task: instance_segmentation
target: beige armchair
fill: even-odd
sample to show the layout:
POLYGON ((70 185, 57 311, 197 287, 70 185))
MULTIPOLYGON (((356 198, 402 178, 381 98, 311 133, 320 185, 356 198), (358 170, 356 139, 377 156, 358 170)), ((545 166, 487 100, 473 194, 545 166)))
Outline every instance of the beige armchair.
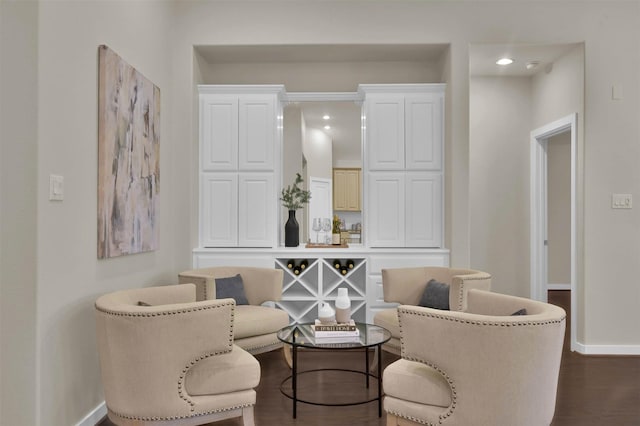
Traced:
MULTIPOLYGON (((382 269, 382 280, 384 301, 388 303, 397 303, 403 305, 418 305, 428 281, 432 279, 450 285, 449 300, 450 310, 461 311, 466 309, 466 294, 469 289, 491 290, 491 277, 488 273, 474 270, 443 267, 414 267, 412 268, 382 269)), ((392 338, 387 344, 383 345, 383 349, 400 356, 400 329, 398 321, 397 310, 393 308, 380 311, 374 317, 374 323, 387 329, 391 332, 392 338)))
POLYGON ((277 338, 277 331, 289 324, 289 315, 284 311, 275 307, 261 306, 263 303, 279 301, 282 297, 283 279, 283 271, 278 269, 250 267, 213 267, 211 268, 197 269, 183 272, 179 274, 179 283, 194 283, 197 288, 197 300, 209 300, 216 299, 215 286, 215 279, 229 277, 239 274, 242 278, 245 292, 249 305, 236 306, 234 324, 235 343, 253 355, 281 348, 283 344, 277 338))
POLYGON ((110 420, 119 425, 198 425, 232 417, 242 417, 244 426, 254 425, 253 410, 256 399, 255 389, 260 379, 260 365, 254 357, 233 343, 233 299, 196 302, 195 285, 173 285, 120 291, 102 296, 96 301, 97 339, 105 398, 110 420), (152 306, 139 306, 140 301, 152 306))
POLYGON ((467 295, 467 312, 449 311, 401 305, 398 310, 401 326, 402 358, 388 366, 383 373, 383 384, 385 393, 384 408, 387 413, 387 426, 415 425, 534 426, 550 425, 554 415, 558 377, 565 329, 565 311, 557 306, 522 298, 471 289, 467 295), (511 315, 522 308, 527 309, 527 315, 511 315))

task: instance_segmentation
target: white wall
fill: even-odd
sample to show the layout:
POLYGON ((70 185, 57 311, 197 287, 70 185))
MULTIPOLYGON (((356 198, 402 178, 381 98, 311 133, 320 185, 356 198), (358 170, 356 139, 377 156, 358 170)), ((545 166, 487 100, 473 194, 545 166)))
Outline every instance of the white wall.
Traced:
POLYGON ((95 337, 94 302, 99 295, 118 289, 175 283, 178 270, 187 268, 189 254, 188 221, 176 216, 181 205, 187 205, 180 177, 189 162, 178 163, 181 139, 175 139, 172 133, 172 104, 170 39, 171 33, 171 4, 158 2, 91 2, 58 1, 40 3, 38 31, 38 119, 34 123, 38 130, 37 157, 37 297, 33 302, 37 307, 37 393, 32 396, 38 399, 37 424, 67 425, 76 423, 103 400, 95 337), (159 216, 159 249, 153 252, 97 261, 97 109, 98 47, 105 43, 161 89, 160 193, 159 216), (48 202, 48 177, 50 173, 64 175, 65 197, 63 202, 48 202))
POLYGON ((470 81, 470 125, 470 179, 471 267, 490 272, 492 276, 492 291, 529 296, 529 233, 528 190, 529 139, 531 116, 531 82, 529 77, 472 77, 470 81))
MULTIPOLYGON (((607 100, 602 98, 606 91, 597 90, 585 84, 585 74, 589 74, 590 67, 600 66, 587 60, 588 56, 585 50, 597 47, 592 43, 586 42, 577 46, 554 63, 550 71, 546 70, 535 75, 532 80, 532 130, 577 112, 577 135, 576 139, 577 151, 576 202, 579 207, 577 211, 577 288, 577 342, 584 342, 587 310, 586 288, 590 279, 586 274, 588 259, 586 251, 587 234, 599 231, 593 227, 585 228, 585 221, 589 211, 585 201, 592 189, 587 186, 588 175, 597 176, 601 171, 595 158, 595 168, 587 167, 586 159, 591 145, 587 143, 589 137, 586 133, 588 125, 599 122, 599 118, 593 117, 587 120, 589 112, 601 114, 598 110, 606 104, 607 100), (586 104, 584 99, 591 95, 592 103, 586 104)), ((616 50, 620 41, 613 42, 608 49, 616 50)), ((627 148, 619 144, 616 149, 625 152, 627 148)), ((593 307, 597 310, 597 301, 593 300, 593 307)), ((609 82, 601 82, 600 84, 606 87, 609 82)), ((603 50, 601 54, 606 58, 607 53, 603 50)), ((608 175, 601 178, 608 180, 608 175)), ((605 122, 599 125, 609 125, 605 122)))
POLYGON ((36 422, 36 318, 37 226, 36 218, 37 204, 36 190, 38 183, 37 161, 38 115, 37 103, 38 17, 37 3, 27 2, 1 2, 0 3, 0 226, 0 376, 0 425, 30 425, 36 422))

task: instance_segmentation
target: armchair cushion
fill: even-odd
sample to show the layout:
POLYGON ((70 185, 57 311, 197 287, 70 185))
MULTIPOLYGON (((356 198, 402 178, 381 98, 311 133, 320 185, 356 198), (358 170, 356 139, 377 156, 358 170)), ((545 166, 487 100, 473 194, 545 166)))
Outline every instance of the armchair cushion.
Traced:
POLYGON ((245 294, 243 281, 240 274, 236 274, 235 276, 222 278, 215 278, 216 299, 231 298, 235 300, 237 306, 242 305, 248 305, 249 303, 245 294))
POLYGON ((450 386, 441 374, 431 367, 419 362, 401 359, 391 364, 384 370, 383 375, 385 393, 393 395, 398 398, 408 401, 431 406, 448 407, 452 402, 450 386))
POLYGON ((443 310, 449 310, 450 305, 449 302, 450 285, 431 279, 428 282, 425 288, 418 306, 427 307, 443 310))
POLYGON ((225 354, 209 357, 196 362, 187 372, 185 382, 186 392, 193 396, 206 395, 216 395, 240 391, 250 388, 255 388, 260 382, 260 366, 258 361, 250 354, 234 344, 232 351, 225 354))
POLYGON ((234 339, 236 340, 254 336, 276 333, 279 330, 289 324, 289 315, 283 310, 260 306, 246 305, 236 306, 234 320, 234 339))

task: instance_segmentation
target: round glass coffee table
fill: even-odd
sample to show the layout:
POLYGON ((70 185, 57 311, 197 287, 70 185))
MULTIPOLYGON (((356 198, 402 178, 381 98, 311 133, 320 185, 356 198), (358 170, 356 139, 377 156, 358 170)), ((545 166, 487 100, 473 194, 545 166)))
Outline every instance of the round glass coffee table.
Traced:
POLYGON ((293 419, 297 416, 297 402, 315 405, 328 406, 346 406, 363 404, 378 401, 378 418, 382 413, 382 394, 381 345, 390 340, 391 336, 390 332, 382 327, 370 324, 355 322, 360 335, 352 339, 345 338, 323 339, 315 339, 311 323, 295 324, 282 328, 277 335, 279 340, 291 347, 292 355, 292 374, 283 380, 280 389, 283 395, 291 399, 293 403, 293 419), (298 375, 322 372, 323 371, 337 371, 347 373, 360 374, 365 376, 366 387, 369 388, 369 377, 377 379, 377 397, 352 402, 338 403, 330 403, 298 398, 298 375), (301 348, 319 350, 330 350, 334 351, 363 349, 365 356, 365 365, 364 371, 335 368, 326 368, 302 371, 298 371, 298 351, 301 348), (377 371, 374 375, 369 369, 369 348, 375 348, 377 355, 377 371), (291 380, 291 393, 286 392, 284 386, 291 380))

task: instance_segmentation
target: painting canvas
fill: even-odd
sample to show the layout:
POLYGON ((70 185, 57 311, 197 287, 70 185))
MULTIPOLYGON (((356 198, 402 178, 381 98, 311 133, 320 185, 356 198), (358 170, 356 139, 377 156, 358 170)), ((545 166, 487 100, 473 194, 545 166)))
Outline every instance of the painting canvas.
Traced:
POLYGON ((155 250, 158 246, 158 205, 159 199, 160 89, 104 44, 99 47, 99 68, 98 173, 98 255, 100 259, 155 250))

